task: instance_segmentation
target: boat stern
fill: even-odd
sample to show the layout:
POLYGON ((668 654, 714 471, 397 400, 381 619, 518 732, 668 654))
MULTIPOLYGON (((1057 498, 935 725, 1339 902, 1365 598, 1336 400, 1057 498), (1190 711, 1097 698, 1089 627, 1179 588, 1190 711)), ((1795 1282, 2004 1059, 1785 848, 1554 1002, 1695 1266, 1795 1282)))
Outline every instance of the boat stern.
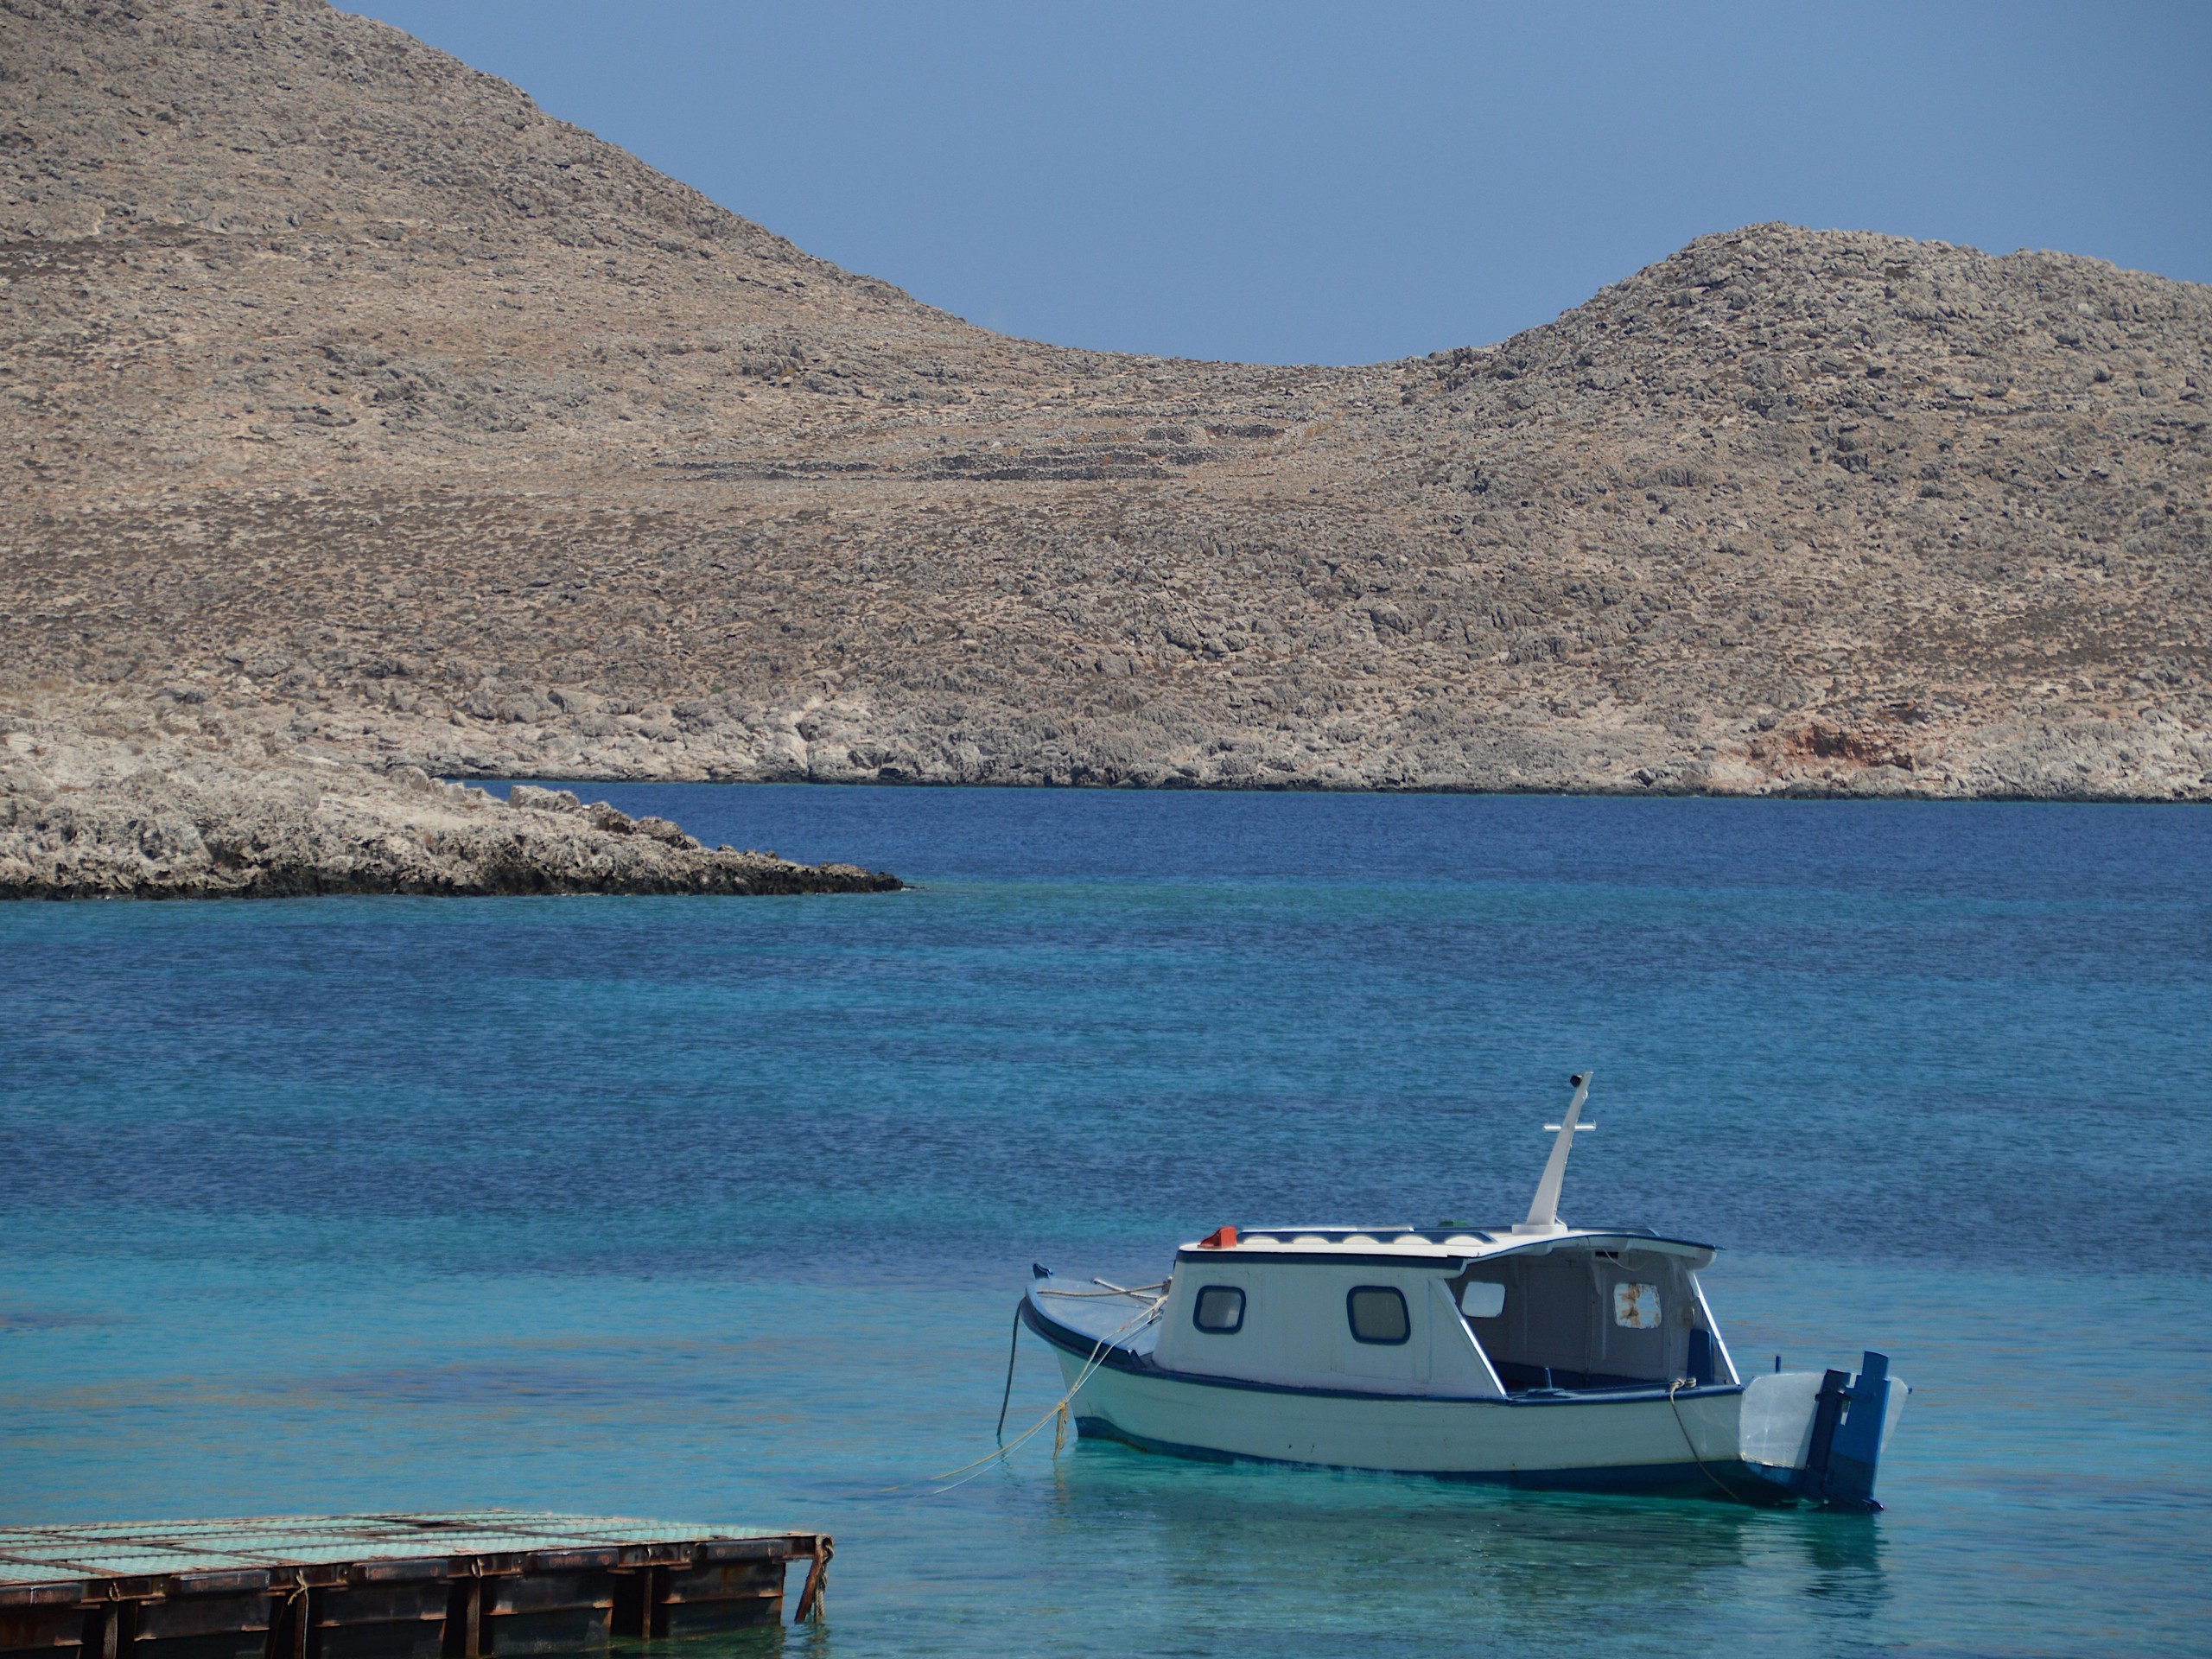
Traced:
POLYGON ((1882 1507, 1873 1496, 1879 1460, 1910 1390, 1903 1380, 1889 1375, 1887 1356, 1868 1350, 1856 1376, 1837 1370, 1753 1376, 1744 1388, 1739 1428, 1740 1455, 1745 1468, 1788 1494, 1834 1509, 1870 1513, 1882 1507))

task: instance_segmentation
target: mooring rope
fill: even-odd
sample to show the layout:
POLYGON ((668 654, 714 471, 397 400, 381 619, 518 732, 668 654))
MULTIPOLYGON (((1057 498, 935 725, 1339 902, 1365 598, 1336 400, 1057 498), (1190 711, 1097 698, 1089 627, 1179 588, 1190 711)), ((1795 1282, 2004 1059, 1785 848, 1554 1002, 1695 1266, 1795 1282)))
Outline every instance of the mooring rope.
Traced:
MULTIPOLYGON (((1091 1355, 1071 1386, 1046 1414, 1012 1441, 1002 1443, 990 1453, 937 1475, 884 1490, 887 1492, 897 1492, 924 1485, 930 1490, 911 1493, 918 1497, 951 1491, 978 1476, 992 1463, 1006 1457, 1052 1423, 1060 1425, 1054 1453, 1064 1445, 1068 1406, 1103 1363, 1119 1338, 1156 1318, 1167 1299, 1164 1294, 1154 1300, 1142 1312, 1103 1338, 1096 1339, 1091 1355)), ((1018 1343, 1020 1310, 1016 1311, 1015 1338, 1018 1343)))
MULTIPOLYGON (((1039 1287, 1037 1294, 1076 1298, 1096 1298, 1110 1296, 1141 1297, 1167 1290, 1169 1281, 1137 1287, 1123 1287, 1096 1276, 1091 1282, 1106 1287, 1099 1291, 1073 1291, 1039 1287)), ((995 1442, 1002 1445, 1004 1423, 1008 1407, 1021 1321, 1021 1308, 1018 1303, 1014 1314, 1001 1410, 995 1429, 995 1442)))
POLYGON ((1675 1378, 1669 1385, 1667 1397, 1678 1427, 1694 1461, 1704 1475, 1722 1494, 1732 1501, 1741 1503, 1746 1501, 1717 1477, 1702 1459, 1683 1420, 1675 1399, 1676 1392, 1686 1385, 1694 1386, 1689 1379, 1675 1378))
POLYGON ((1167 1281, 1136 1287, 1124 1287, 1095 1277, 1091 1282, 1106 1287, 1100 1290, 1071 1290, 1046 1287, 1038 1287, 1036 1294, 1066 1298, 1102 1298, 1114 1296, 1144 1297, 1166 1289, 1167 1281))
POLYGON ((995 1431, 995 1442, 1002 1445, 1004 1423, 1010 1401, 1011 1385, 1014 1370, 1019 1336, 1021 1322, 1021 1306, 1018 1303, 1014 1313, 1009 1344, 1009 1353, 1001 1409, 995 1431))

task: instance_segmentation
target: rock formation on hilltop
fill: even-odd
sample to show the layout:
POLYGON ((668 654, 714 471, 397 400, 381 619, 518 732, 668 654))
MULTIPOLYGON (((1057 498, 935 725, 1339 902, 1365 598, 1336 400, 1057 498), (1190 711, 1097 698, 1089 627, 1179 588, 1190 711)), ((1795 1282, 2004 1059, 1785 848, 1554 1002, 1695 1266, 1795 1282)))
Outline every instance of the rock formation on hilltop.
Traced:
POLYGON ((1764 226, 1705 238, 1512 340, 1367 368, 1272 367, 1126 357, 1001 338, 810 257, 400 32, 303 0, 0 0, 0 303, 8 475, 0 486, 0 717, 124 735, 153 758, 279 755, 479 775, 2211 798, 2210 290, 2082 259, 1764 226))

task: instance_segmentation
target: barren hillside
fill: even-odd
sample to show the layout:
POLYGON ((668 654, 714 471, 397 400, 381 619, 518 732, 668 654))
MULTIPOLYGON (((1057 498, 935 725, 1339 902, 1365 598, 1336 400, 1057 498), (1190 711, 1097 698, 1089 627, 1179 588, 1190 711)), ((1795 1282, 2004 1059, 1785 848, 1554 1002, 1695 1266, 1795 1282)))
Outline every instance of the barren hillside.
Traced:
POLYGON ((53 785, 79 738, 146 745, 148 756, 315 757, 479 774, 2211 798, 2210 291, 2084 259, 1764 226, 1708 238, 1506 343, 1365 368, 1278 368, 1123 357, 1003 339, 820 262, 401 33, 304 1, 0 4, 1 710, 15 761, 53 785))

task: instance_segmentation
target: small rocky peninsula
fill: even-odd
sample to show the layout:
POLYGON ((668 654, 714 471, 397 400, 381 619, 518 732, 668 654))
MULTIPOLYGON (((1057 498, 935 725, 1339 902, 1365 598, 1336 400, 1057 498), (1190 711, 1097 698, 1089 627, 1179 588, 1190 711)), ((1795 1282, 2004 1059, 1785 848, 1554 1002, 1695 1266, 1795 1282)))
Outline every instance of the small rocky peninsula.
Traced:
POLYGON ((2212 289, 2082 258, 1766 224, 1704 238, 1514 339, 1369 366, 1290 366, 1162 360, 1006 339, 808 254, 404 33, 312 0, 0 1, 0 892, 766 891, 882 880, 690 845, 677 831, 539 799, 510 806, 422 784, 424 776, 2212 800, 2212 289))
POLYGON ((138 741, 27 728, 19 721, 0 750, 0 898, 174 897, 280 897, 346 893, 463 895, 582 893, 762 894, 877 892, 899 888, 896 877, 845 865, 803 866, 767 853, 703 846, 669 820, 631 816, 565 791, 516 785, 504 803, 481 787, 440 781, 411 765, 378 773, 294 752, 242 765, 219 751, 149 755, 138 741))

